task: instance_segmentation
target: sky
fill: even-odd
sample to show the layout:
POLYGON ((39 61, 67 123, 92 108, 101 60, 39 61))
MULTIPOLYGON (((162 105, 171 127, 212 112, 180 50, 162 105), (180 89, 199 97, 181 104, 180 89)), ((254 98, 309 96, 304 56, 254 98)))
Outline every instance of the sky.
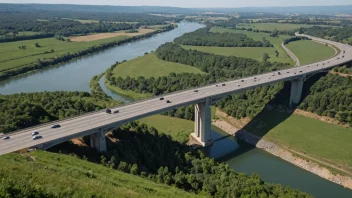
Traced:
POLYGON ((163 6, 186 7, 190 8, 201 7, 227 7, 225 8, 233 7, 254 7, 277 6, 315 6, 319 5, 323 6, 330 5, 352 5, 352 0, 288 0, 170 0, 127 0, 129 1, 123 0, 0 0, 0 3, 26 3, 65 4, 77 4, 100 5, 118 5, 139 6, 143 5, 158 6, 163 6))

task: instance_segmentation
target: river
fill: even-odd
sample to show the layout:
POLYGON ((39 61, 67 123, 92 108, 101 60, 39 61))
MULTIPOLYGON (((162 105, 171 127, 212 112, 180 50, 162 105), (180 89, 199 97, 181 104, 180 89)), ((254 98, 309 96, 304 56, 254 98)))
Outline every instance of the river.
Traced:
MULTIPOLYGON (((109 49, 56 66, 37 71, 7 80, 0 82, 0 94, 9 94, 25 92, 58 91, 58 90, 73 91, 90 91, 89 82, 92 77, 103 72, 109 67, 117 61, 128 60, 142 55, 146 52, 152 51, 165 42, 169 42, 185 33, 193 31, 204 26, 196 23, 180 23, 178 28, 169 32, 162 33, 149 38, 109 49)), ((346 189, 341 186, 321 178, 315 175, 278 158, 263 151, 240 141, 233 137, 227 137, 226 133, 215 127, 214 126, 212 135, 214 139, 222 138, 216 142, 211 147, 204 149, 208 156, 216 158, 229 164, 229 166, 237 171, 251 174, 257 172, 265 182, 278 183, 300 189, 317 197, 352 197, 352 190, 346 189)), ((118 95, 108 90, 103 84, 103 79, 100 80, 102 87, 106 93, 114 98, 129 103, 129 99, 118 95)))

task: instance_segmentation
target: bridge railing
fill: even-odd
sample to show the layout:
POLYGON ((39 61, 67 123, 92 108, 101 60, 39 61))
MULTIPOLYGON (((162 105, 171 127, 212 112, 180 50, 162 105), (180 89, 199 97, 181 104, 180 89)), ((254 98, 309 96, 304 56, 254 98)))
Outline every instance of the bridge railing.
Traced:
MULTIPOLYGON (((26 132, 33 130, 33 131, 37 128, 39 128, 53 125, 58 123, 61 122, 69 121, 75 119, 104 112, 106 111, 106 109, 103 109, 99 110, 93 111, 86 113, 85 113, 70 117, 59 120, 49 122, 29 127, 5 134, 1 135, 0 133, 0 138, 6 135, 12 136, 18 134, 26 132)), ((150 100, 162 97, 166 97, 175 94, 188 91, 206 87, 211 86, 215 86, 216 84, 220 84, 227 83, 230 81, 243 79, 244 78, 240 78, 236 79, 228 79, 225 81, 212 83, 207 85, 194 87, 189 88, 168 93, 163 95, 153 96, 149 98, 145 98, 140 100, 136 100, 130 103, 126 103, 117 105, 109 108, 111 109, 120 108, 126 106, 150 100)), ((274 71, 267 72, 256 75, 266 75, 275 72, 280 71, 282 72, 293 68, 285 68, 285 69, 274 71)), ((294 68, 298 68, 306 66, 307 65, 303 65, 299 66, 294 68)), ((253 76, 246 76, 248 77, 243 77, 245 78, 249 78, 253 76)), ((324 61, 321 61, 318 63, 326 61, 325 59, 324 61)), ((301 75, 302 74, 297 74, 297 76, 301 75)))

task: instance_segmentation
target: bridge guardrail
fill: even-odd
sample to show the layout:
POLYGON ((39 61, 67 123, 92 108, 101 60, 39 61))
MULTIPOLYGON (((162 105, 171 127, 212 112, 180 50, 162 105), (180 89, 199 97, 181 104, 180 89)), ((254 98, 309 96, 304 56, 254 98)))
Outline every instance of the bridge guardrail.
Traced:
MULTIPOLYGON (((67 118, 60 120, 52 121, 50 122, 37 125, 14 131, 6 134, 7 135, 11 136, 30 131, 31 130, 38 128, 52 125, 61 122, 69 121, 78 118, 96 114, 98 113, 105 112, 106 109, 102 109, 100 110, 92 111, 87 113, 81 114, 67 118)), ((187 89, 175 91, 175 92, 168 93, 164 95, 160 95, 133 101, 134 102, 122 104, 111 107, 110 108, 110 109, 119 108, 130 105, 162 97, 167 97, 167 96, 179 93, 201 88, 229 82, 231 80, 231 81, 236 80, 240 80, 241 78, 238 79, 229 79, 225 81, 217 82, 202 86, 192 87, 187 89)), ((266 75, 274 72, 276 71, 271 71, 269 72, 261 73, 256 75, 266 75)), ((286 68, 284 69, 278 71, 285 71, 293 68, 286 68)), ((301 65, 296 67, 295 68, 303 67, 307 65, 301 65)), ((247 76, 249 77, 243 77, 245 78, 249 78, 253 76, 247 76)), ((4 133, 2 136, 0 133, 0 138, 4 136, 4 133)), ((340 49, 341 50, 340 48, 334 45, 336 47, 340 49)), ((327 60, 322 60, 324 61, 319 61, 322 62, 327 60)), ((328 60, 332 58, 327 59, 328 60)), ((303 35, 306 36, 308 35, 303 35)))

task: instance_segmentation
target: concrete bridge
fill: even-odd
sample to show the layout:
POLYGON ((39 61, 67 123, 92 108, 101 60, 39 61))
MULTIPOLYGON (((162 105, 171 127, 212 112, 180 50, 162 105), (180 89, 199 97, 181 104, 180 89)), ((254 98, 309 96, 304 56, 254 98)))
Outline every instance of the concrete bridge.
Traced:
POLYGON ((148 116, 160 113, 188 105, 195 105, 195 125, 192 137, 205 146, 212 144, 211 131, 211 119, 210 106, 225 96, 245 91, 249 89, 282 81, 291 81, 291 87, 290 106, 295 106, 300 103, 304 81, 311 76, 319 72, 326 71, 334 67, 347 64, 351 67, 352 55, 352 47, 344 44, 300 34, 299 36, 306 36, 316 41, 328 44, 341 50, 336 56, 324 61, 311 64, 258 75, 216 84, 180 91, 163 96, 165 100, 160 100, 158 97, 114 108, 111 109, 120 111, 116 114, 108 114, 103 111, 94 112, 52 123, 45 124, 21 130, 10 134, 10 140, 0 141, 0 155, 26 148, 33 147, 45 149, 77 137, 90 136, 90 142, 91 146, 102 152, 106 151, 105 133, 109 130, 135 120, 148 116), (36 140, 32 140, 31 135, 34 131, 39 131, 43 138, 36 140), (55 123, 61 124, 61 128, 52 129, 51 125, 55 123), (167 99, 171 103, 165 103, 167 99))

